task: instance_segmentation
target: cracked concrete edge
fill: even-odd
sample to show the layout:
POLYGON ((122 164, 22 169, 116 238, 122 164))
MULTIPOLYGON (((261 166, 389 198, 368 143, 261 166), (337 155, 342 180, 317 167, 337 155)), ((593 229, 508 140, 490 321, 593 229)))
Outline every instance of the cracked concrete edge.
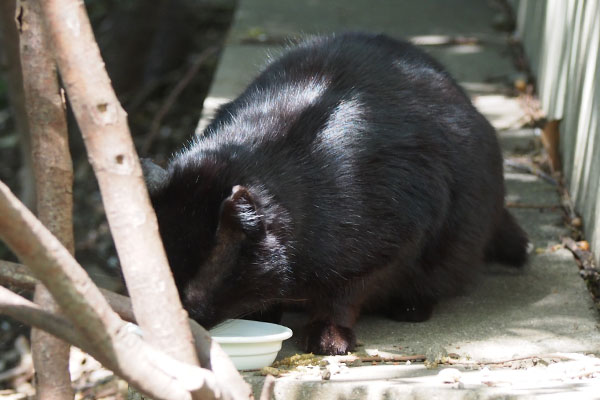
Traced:
MULTIPOLYGON (((587 399, 600 397, 600 382, 596 379, 587 379, 595 374, 600 374, 600 358, 576 354, 564 354, 572 359, 561 363, 545 363, 541 361, 534 366, 516 369, 471 368, 443 366, 429 370, 422 365, 386 365, 375 367, 359 367, 342 369, 340 373, 330 376, 328 380, 323 380, 318 369, 289 375, 276 380, 273 400, 288 399, 311 399, 318 398, 322 400, 354 398, 377 399, 481 399, 513 398, 517 399, 540 398, 576 398, 587 399)), ((264 377, 246 373, 245 377, 252 385, 256 393, 261 389, 264 377)))

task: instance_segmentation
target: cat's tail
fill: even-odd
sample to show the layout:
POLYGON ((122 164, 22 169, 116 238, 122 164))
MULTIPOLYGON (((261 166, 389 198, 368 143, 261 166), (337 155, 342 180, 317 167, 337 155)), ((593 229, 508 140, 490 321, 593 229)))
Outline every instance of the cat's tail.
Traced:
POLYGON ((511 265, 517 267, 522 266, 527 260, 527 255, 528 239, 527 235, 519 225, 513 216, 504 207, 502 215, 498 222, 492 237, 487 246, 485 255, 487 261, 493 261, 511 265))

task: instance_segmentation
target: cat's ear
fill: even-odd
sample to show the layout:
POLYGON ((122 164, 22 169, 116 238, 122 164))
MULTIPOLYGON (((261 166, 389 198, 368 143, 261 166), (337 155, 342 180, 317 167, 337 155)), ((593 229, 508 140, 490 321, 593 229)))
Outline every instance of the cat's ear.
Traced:
POLYGON ((263 216, 259 214, 255 199, 251 192, 245 187, 237 185, 232 188, 232 194, 222 202, 220 213, 219 230, 230 230, 240 232, 251 238, 259 238, 265 235, 266 229, 263 216))

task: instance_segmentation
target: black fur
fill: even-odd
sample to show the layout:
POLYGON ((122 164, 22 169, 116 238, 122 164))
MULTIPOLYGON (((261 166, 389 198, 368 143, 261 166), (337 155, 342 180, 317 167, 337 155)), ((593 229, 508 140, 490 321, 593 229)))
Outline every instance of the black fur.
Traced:
POLYGON ((313 39, 299 45, 271 64, 236 100, 222 107, 205 133, 169 163, 167 184, 151 193, 166 251, 185 306, 192 317, 208 328, 224 319, 268 309, 286 302, 303 302, 311 317, 307 329, 306 350, 318 353, 343 354, 354 346, 353 324, 363 308, 378 309, 397 319, 416 321, 428 319, 437 300, 456 293, 475 277, 484 260, 498 260, 520 265, 525 262, 527 237, 504 207, 502 160, 494 129, 473 106, 467 96, 439 64, 411 44, 380 35, 348 34, 313 39))

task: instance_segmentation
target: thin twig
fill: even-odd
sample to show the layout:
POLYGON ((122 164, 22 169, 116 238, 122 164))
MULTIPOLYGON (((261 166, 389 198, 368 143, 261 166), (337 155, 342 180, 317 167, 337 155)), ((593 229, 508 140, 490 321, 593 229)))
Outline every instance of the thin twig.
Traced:
POLYGON ((453 360, 453 359, 448 360, 448 364, 459 365, 483 365, 490 366, 508 364, 513 362, 540 359, 553 359, 566 360, 570 360, 573 358, 564 355, 556 354, 542 354, 544 355, 533 356, 529 356, 521 357, 499 361, 480 362, 474 361, 453 360))
POLYGON ((353 363, 357 361, 364 362, 364 363, 371 362, 404 362, 408 361, 412 362, 423 361, 427 359, 426 355, 421 354, 404 356, 390 353, 383 353, 385 354, 363 356, 353 355, 334 356, 335 361, 340 362, 349 363, 353 363))
POLYGON ((206 49, 198 55, 182 78, 175 86, 169 94, 154 117, 151 124, 150 129, 141 148, 141 154, 147 153, 158 134, 163 120, 167 113, 168 113, 179 96, 192 80, 199 70, 203 63, 220 48, 217 46, 213 46, 206 49))
POLYGON ((365 363, 370 362, 404 362, 409 361, 413 362, 424 361, 427 359, 426 355, 420 354, 418 355, 410 355, 406 356, 396 355, 389 355, 383 356, 379 355, 375 356, 361 356, 357 358, 361 361, 365 363))
POLYGON ((540 170, 524 163, 518 162, 514 160, 508 159, 504 159, 504 165, 513 169, 519 171, 531 174, 536 176, 555 186, 558 186, 558 183, 556 179, 540 170))

